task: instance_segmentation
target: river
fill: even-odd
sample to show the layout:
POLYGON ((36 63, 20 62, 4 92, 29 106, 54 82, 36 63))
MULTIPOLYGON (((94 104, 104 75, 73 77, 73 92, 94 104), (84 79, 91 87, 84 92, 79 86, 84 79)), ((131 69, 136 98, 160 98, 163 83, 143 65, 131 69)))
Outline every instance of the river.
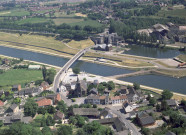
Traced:
POLYGON ((156 58, 172 58, 179 55, 180 54, 186 54, 186 52, 180 52, 180 51, 176 49, 172 49, 164 48, 165 49, 155 48, 147 47, 139 45, 130 45, 127 47, 131 49, 129 50, 124 52, 124 54, 128 54, 133 55, 142 56, 156 58))
MULTIPOLYGON (((149 86, 156 87, 162 89, 168 89, 172 91, 177 92, 184 94, 186 94, 186 84, 185 86, 186 81, 186 77, 180 79, 163 76, 155 75, 145 75, 143 76, 137 76, 125 78, 120 78, 120 80, 122 80, 132 82, 136 82, 149 86)), ((18 58, 22 58, 26 60, 30 60, 44 63, 57 66, 63 66, 68 60, 68 59, 56 56, 53 56, 39 53, 22 50, 17 49, 13 48, 6 47, 0 46, 0 54, 4 55, 18 58)), ((81 70, 82 71, 83 71, 94 74, 104 76, 108 76, 133 72, 133 71, 125 69, 108 66, 92 63, 85 62, 81 61, 78 61, 74 63, 72 67, 77 66, 79 66, 81 70)))

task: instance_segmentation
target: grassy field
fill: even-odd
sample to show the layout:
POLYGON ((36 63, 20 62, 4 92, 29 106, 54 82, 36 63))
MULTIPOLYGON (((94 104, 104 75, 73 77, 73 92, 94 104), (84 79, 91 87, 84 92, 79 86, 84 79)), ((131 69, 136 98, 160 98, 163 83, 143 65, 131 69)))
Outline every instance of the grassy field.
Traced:
POLYGON ((163 17, 171 16, 174 17, 186 18, 186 9, 175 9, 173 10, 162 10, 158 12, 158 16, 163 17))
POLYGON ((89 25, 93 27, 100 27, 103 25, 98 22, 94 20, 85 20, 83 21, 74 23, 70 23, 71 26, 78 25, 83 27, 87 25, 89 25))
POLYGON ((9 10, 0 12, 0 16, 23 16, 31 14, 29 12, 24 10, 25 9, 17 9, 13 10, 9 10))
POLYGON ((1 73, 0 81, 0 85, 3 87, 4 86, 18 84, 24 84, 29 82, 38 80, 42 79, 42 74, 41 70, 35 70, 19 69, 13 69, 9 70, 6 72, 2 74, 1 73))
MULTIPOLYGON (((57 40, 56 41, 54 37, 39 36, 37 35, 33 35, 23 34, 21 37, 19 34, 15 34, 11 33, 0 32, 0 40, 11 41, 26 44, 32 45, 36 45, 40 47, 36 47, 24 45, 18 45, 20 44, 6 42, 0 41, 0 44, 5 45, 11 45, 15 46, 24 47, 24 49, 35 49, 39 50, 53 53, 58 54, 63 54, 59 51, 61 51, 74 54, 78 52, 78 50, 74 50, 70 48, 61 42, 62 41, 57 40), (45 48, 39 48, 41 47, 47 47, 45 48), (52 49, 56 49, 54 50, 50 50, 52 49), (51 49, 49 49, 50 47, 51 49)), ((93 42, 89 39, 87 40, 77 41, 71 40, 73 41, 69 42, 69 46, 73 47, 74 48, 78 48, 82 49, 88 46, 94 45, 93 44, 93 42)))
POLYGON ((186 55, 180 54, 182 55, 177 56, 179 59, 185 62, 186 62, 186 55))
POLYGON ((83 19, 73 18, 56 18, 58 19, 53 19, 53 20, 56 25, 60 25, 64 23, 70 24, 71 23, 78 23, 84 21, 83 19))
POLYGON ((82 49, 95 44, 94 43, 91 39, 90 39, 86 39, 88 40, 78 41, 73 40, 68 43, 69 46, 73 48, 80 49, 82 49))
POLYGON ((22 24, 31 23, 31 24, 38 23, 44 23, 49 21, 49 19, 43 18, 29 18, 25 19, 15 22, 20 25, 22 24))

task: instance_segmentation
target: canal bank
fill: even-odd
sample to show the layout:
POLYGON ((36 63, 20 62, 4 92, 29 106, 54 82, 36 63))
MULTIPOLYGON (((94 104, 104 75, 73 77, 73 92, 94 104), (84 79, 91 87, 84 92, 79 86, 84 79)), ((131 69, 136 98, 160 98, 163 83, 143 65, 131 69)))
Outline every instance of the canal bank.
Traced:
MULTIPOLYGON (((69 60, 58 56, 47 55, 45 54, 27 51, 13 48, 4 47, 0 46, 0 54, 13 57, 26 59, 27 60, 35 61, 61 67, 62 66, 69 60)), ((81 71, 85 71, 85 72, 102 76, 111 76, 121 74, 129 73, 133 72, 133 71, 126 69, 119 68, 102 65, 94 63, 90 63, 81 61, 77 61, 72 67, 77 66, 79 66, 81 70, 81 71)), ((161 89, 168 89, 172 91, 176 92, 179 90, 180 93, 186 94, 186 88, 185 81, 186 83, 186 78, 182 78, 184 82, 178 83, 180 79, 176 78, 172 78, 168 77, 170 79, 165 80, 164 82, 150 81, 150 84, 148 80, 147 82, 149 83, 144 85, 151 86, 152 86, 153 83, 153 87, 160 86, 164 86, 162 87, 158 87, 161 89), (175 83, 175 79, 177 80, 175 83), (176 89, 174 89, 175 87, 176 85, 176 89), (161 85, 159 84, 160 82, 161 84, 161 85)), ((127 82, 134 82, 136 81, 135 78, 138 77, 141 79, 139 80, 143 80, 143 76, 136 76, 130 81, 127 82)), ((162 80, 160 79, 165 77, 163 76, 158 76, 157 80, 162 80)), ((145 84, 141 83, 139 84, 143 84, 143 85, 145 84)), ((151 78, 148 79, 151 80, 151 78)))

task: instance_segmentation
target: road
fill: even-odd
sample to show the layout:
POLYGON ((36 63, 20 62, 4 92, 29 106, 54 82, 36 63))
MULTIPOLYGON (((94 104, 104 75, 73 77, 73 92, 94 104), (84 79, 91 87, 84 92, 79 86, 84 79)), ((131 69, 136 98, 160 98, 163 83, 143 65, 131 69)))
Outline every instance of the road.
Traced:
POLYGON ((120 118, 123 122, 123 124, 124 122, 126 126, 131 132, 132 130, 132 134, 135 135, 141 135, 140 131, 139 133, 140 129, 137 129, 137 128, 131 121, 127 120, 127 118, 126 114, 122 113, 121 114, 120 108, 121 110, 121 106, 111 106, 113 107, 109 107, 113 113, 115 113, 119 118, 120 116, 120 118))
POLYGON ((60 86, 60 83, 64 78, 65 77, 68 70, 76 60, 77 60, 91 48, 93 46, 89 46, 91 47, 88 47, 80 51, 69 60, 61 69, 56 75, 54 79, 53 88, 54 92, 57 92, 57 90, 60 86))

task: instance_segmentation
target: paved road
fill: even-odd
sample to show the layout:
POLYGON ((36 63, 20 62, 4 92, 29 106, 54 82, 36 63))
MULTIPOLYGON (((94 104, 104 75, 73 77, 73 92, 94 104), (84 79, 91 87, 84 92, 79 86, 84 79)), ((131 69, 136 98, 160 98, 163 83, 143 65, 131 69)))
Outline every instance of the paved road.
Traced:
POLYGON ((54 92, 57 92, 57 90, 60 86, 60 83, 64 78, 65 77, 68 70, 73 63, 77 60, 85 53, 93 46, 89 46, 91 47, 88 47, 80 51, 69 60, 61 69, 56 75, 54 79, 53 88, 54 92))
POLYGON ((130 122, 132 121, 127 120, 127 118, 126 114, 124 114, 120 112, 121 106, 117 107, 118 106, 111 106, 113 107, 109 107, 112 111, 114 113, 119 117, 120 117, 120 118, 127 127, 127 129, 128 127, 131 132, 132 130, 132 134, 135 135, 140 135, 142 134, 138 131, 141 129, 137 129, 137 127, 132 123, 130 122))

